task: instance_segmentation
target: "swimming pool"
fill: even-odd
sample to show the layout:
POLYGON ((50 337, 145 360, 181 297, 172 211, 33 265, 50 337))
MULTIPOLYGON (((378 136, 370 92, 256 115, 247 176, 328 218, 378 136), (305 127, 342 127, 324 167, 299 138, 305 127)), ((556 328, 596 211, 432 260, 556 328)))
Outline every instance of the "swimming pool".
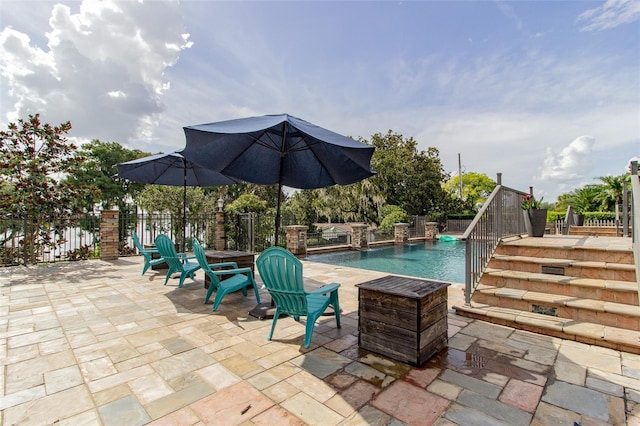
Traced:
POLYGON ((306 258, 310 261, 331 264, 402 275, 406 275, 428 279, 434 279, 457 283, 464 283, 465 259, 465 243, 460 241, 427 241, 425 242, 372 248, 362 251, 349 251, 311 255, 306 258))

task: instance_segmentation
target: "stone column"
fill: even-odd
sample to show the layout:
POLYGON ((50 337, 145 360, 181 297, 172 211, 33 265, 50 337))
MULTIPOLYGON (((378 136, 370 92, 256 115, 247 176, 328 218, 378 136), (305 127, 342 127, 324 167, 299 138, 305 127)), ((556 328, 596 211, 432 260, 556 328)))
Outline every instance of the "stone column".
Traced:
POLYGON ((428 240, 433 240, 437 239, 437 222, 426 222, 425 225, 425 239, 428 240))
POLYGON ((215 227, 214 231, 215 245, 215 250, 222 251, 226 250, 226 238, 224 225, 225 223, 225 213, 222 209, 216 212, 215 219, 215 227))
POLYGON ((100 260, 113 260, 118 259, 119 255, 119 212, 116 210, 104 210, 101 212, 100 223, 100 260))
POLYGON ((305 257, 307 253, 307 239, 306 241, 308 227, 301 225, 286 226, 286 248, 296 256, 299 257, 305 257))
POLYGON ((368 226, 367 224, 351 224, 352 232, 352 248, 358 250, 367 250, 368 246, 367 232, 368 226))
POLYGON ((394 226, 395 227, 394 232, 394 238, 395 244, 403 244, 407 242, 409 237, 409 229, 408 231, 409 223, 395 223, 394 226))

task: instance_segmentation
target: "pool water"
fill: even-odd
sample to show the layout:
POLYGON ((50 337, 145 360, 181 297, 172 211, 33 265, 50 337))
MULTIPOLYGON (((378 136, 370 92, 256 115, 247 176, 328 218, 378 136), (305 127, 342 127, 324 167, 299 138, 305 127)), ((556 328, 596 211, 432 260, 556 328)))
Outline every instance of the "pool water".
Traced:
POLYGON ((390 273, 429 279, 434 279, 456 283, 464 283, 465 259, 465 243, 460 241, 428 241, 419 243, 371 248, 363 251, 349 251, 311 255, 306 258, 310 261, 390 273))

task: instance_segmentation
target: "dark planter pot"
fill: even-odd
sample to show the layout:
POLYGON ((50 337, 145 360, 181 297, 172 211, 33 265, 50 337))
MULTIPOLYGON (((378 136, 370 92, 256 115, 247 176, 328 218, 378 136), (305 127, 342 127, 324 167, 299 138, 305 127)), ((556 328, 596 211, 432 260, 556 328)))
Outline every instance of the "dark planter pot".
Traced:
POLYGON ((582 226, 584 225, 585 215, 583 214, 574 214, 574 224, 578 226, 582 226))
POLYGON ((528 236, 535 237, 543 237, 546 227, 547 209, 533 209, 529 210, 523 210, 525 225, 528 236))

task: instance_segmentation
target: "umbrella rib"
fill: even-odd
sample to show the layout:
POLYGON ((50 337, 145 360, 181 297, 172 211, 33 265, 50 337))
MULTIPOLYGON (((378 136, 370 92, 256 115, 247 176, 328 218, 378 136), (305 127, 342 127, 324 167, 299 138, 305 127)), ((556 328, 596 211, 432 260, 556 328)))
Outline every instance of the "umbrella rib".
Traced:
POLYGON ((295 147, 307 141, 307 135, 302 132, 301 133, 298 129, 298 133, 302 135, 299 142, 298 142, 291 148, 285 151, 281 151, 278 147, 278 141, 273 138, 274 134, 269 132, 265 130, 259 137, 255 137, 251 136, 258 145, 265 147, 265 148, 284 153, 289 152, 294 152, 308 150, 311 146, 321 143, 319 142, 308 143, 299 147, 295 147), (261 139, 262 136, 267 136, 271 144, 268 143, 261 139))

